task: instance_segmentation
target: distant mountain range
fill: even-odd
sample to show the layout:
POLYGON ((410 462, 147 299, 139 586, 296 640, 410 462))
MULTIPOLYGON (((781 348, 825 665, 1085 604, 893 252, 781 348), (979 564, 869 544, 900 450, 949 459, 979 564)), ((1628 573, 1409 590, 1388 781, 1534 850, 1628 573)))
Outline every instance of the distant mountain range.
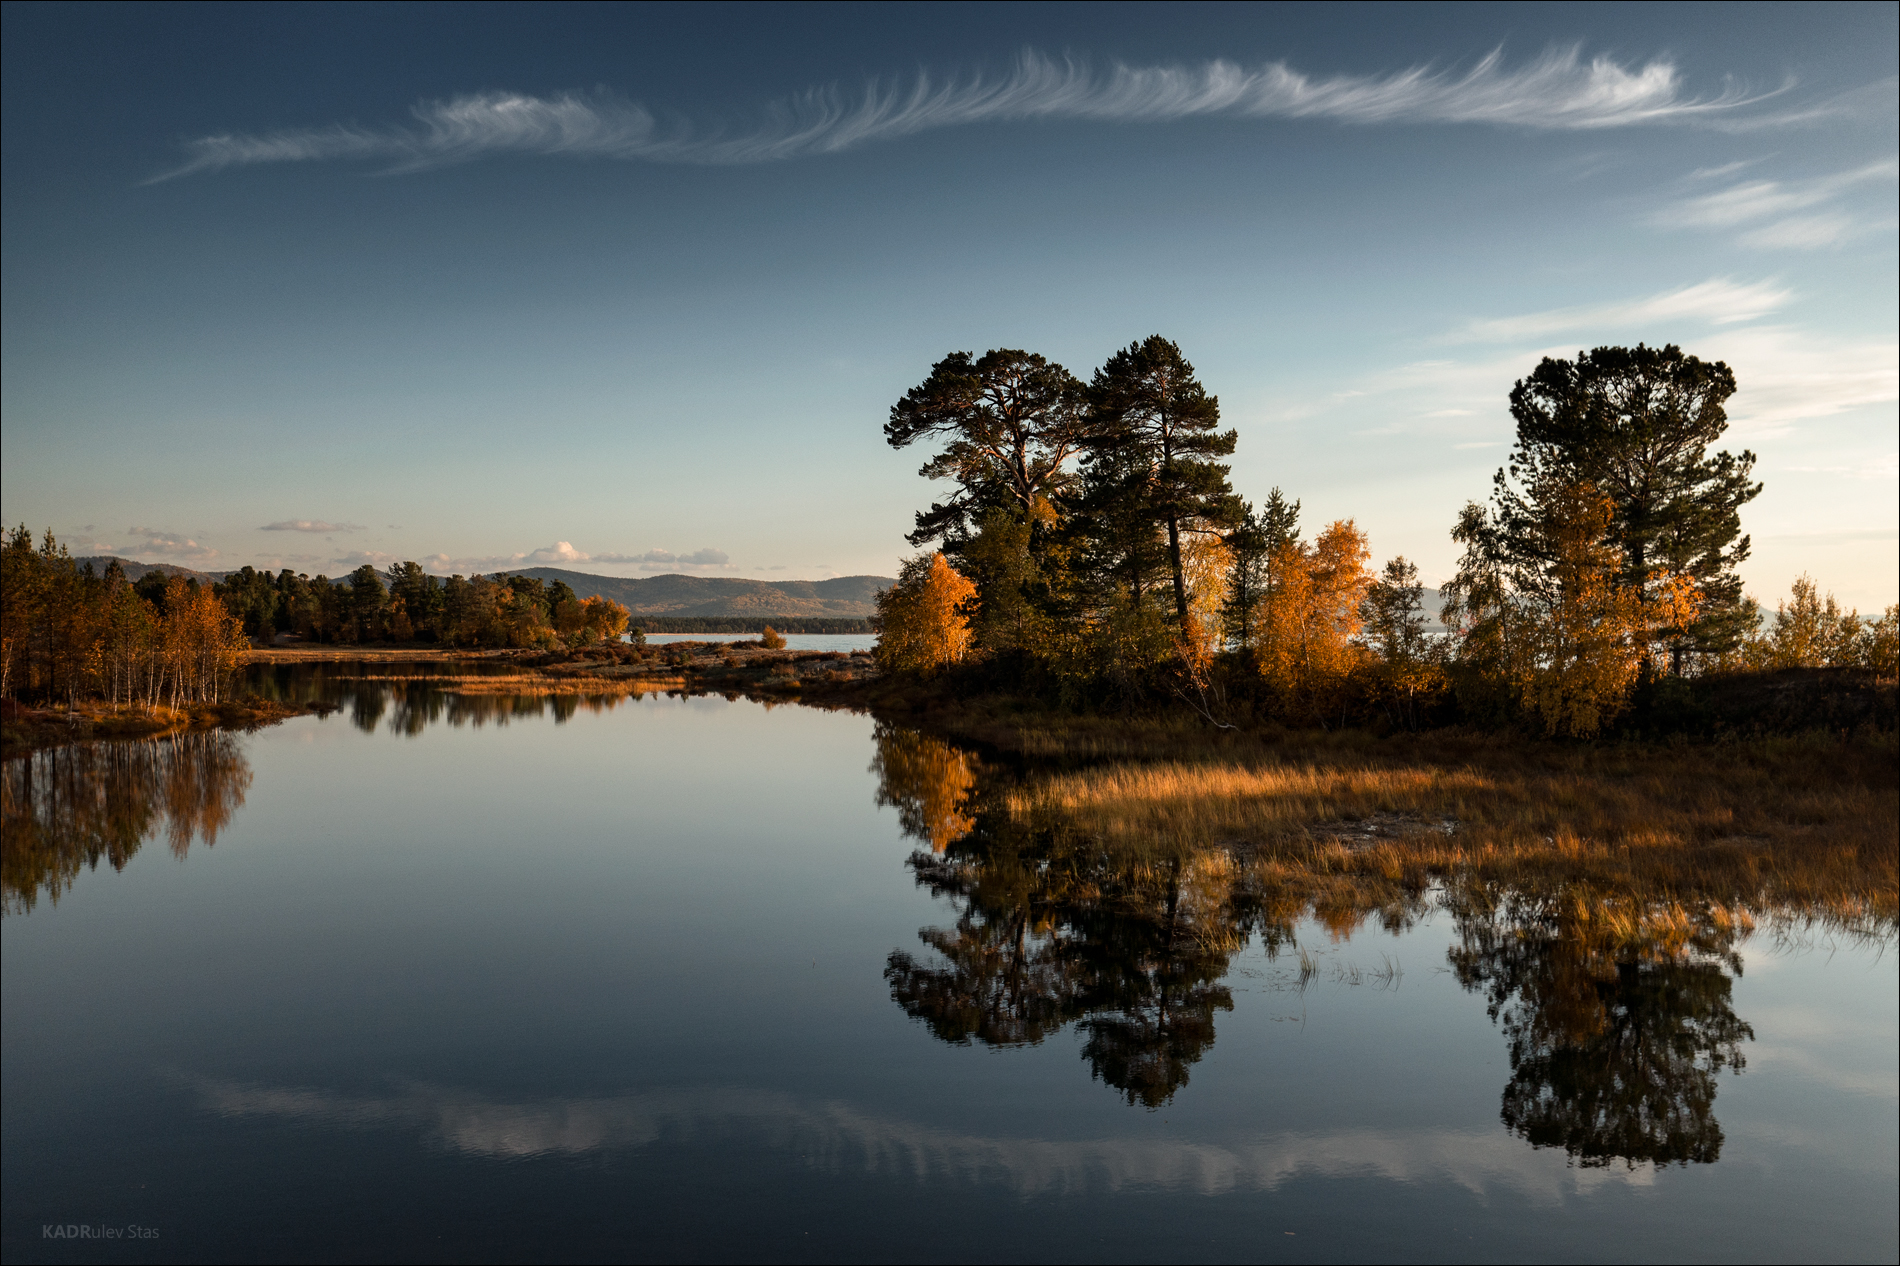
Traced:
MULTIPOLYGON (((875 594, 894 583, 893 578, 864 575, 817 581, 776 581, 672 574, 643 578, 618 578, 551 568, 530 568, 496 575, 527 575, 550 583, 564 580, 579 598, 603 596, 626 606, 634 616, 765 618, 820 618, 863 619, 876 615, 875 594)), ((211 582, 223 579, 229 572, 202 572, 170 564, 141 562, 118 558, 127 578, 134 581, 153 571, 211 582)), ((1435 615, 1442 609, 1442 598, 1437 589, 1427 588, 1422 596, 1425 610, 1435 615)), ((81 565, 89 563, 101 574, 115 556, 92 556, 75 559, 81 565)))
POLYGON ((112 561, 119 561, 127 580, 136 581, 154 571, 168 576, 182 576, 188 579, 197 579, 202 583, 221 581, 230 573, 225 571, 205 572, 170 564, 158 563, 145 563, 110 555, 75 557, 74 562, 83 569, 88 563, 92 565, 96 574, 103 575, 112 561))
POLYGON ((864 575, 817 581, 776 581, 672 574, 643 578, 616 578, 551 568, 530 568, 497 575, 527 575, 551 583, 562 580, 581 598, 602 596, 624 605, 636 616, 769 618, 774 617, 822 617, 862 619, 875 615, 875 594, 894 583, 893 578, 864 575))

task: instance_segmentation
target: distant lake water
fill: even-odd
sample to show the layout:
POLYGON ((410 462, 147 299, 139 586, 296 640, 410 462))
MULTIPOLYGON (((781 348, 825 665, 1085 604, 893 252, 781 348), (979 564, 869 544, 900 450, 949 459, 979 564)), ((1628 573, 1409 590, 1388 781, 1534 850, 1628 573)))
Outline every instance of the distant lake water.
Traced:
MULTIPOLYGON (((786 633, 785 637, 787 650, 842 651, 847 652, 873 649, 876 642, 876 634, 808 634, 786 633)), ((726 642, 758 639, 758 633, 713 633, 709 634, 645 634, 645 642, 656 645, 683 641, 726 642)))
POLYGON ((1893 941, 1784 919, 1593 975, 1511 901, 1434 890, 1380 919, 1262 904, 1217 853, 1159 862, 1077 852, 993 826, 975 806, 998 770, 941 741, 864 716, 703 696, 589 700, 468 693, 373 663, 272 670, 275 689, 336 699, 343 710, 244 734, 70 747, 5 764, 5 916, 0 931, 5 1256, 8 1261, 617 1260, 1893 1261, 1900 1248, 1900 983, 1893 941))

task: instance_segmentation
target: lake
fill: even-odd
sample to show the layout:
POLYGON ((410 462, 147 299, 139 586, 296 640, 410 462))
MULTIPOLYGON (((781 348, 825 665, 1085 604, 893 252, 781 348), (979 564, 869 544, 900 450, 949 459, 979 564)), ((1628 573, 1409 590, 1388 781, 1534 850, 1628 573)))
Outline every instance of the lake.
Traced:
MULTIPOLYGON (((785 633, 786 649, 801 651, 868 651, 874 649, 877 639, 877 634, 817 634, 785 633)), ((712 642, 754 641, 760 636, 755 633, 661 634, 645 634, 645 643, 649 645, 663 645, 680 641, 712 642)))
POLYGON ((974 807, 998 763, 863 715, 704 697, 580 699, 449 693, 425 672, 332 663, 261 673, 278 693, 345 705, 250 734, 71 747, 8 763, 4 955, 4 1244, 7 1261, 199 1260, 1894 1260, 1900 1249, 1900 1020, 1893 939, 1784 917, 1591 976, 1512 904, 1437 889, 1378 919, 1260 906, 1218 856, 1058 865, 1046 840, 991 838, 974 807))

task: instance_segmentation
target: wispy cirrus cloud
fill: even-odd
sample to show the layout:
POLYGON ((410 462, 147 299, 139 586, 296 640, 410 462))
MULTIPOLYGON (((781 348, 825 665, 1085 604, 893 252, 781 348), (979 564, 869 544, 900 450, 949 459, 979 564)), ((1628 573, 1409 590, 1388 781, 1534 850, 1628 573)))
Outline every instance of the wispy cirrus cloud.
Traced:
POLYGON ((363 525, 346 523, 336 524, 321 520, 300 519, 296 520, 283 520, 260 526, 259 531, 289 531, 318 534, 330 534, 354 532, 364 530, 363 525))
POLYGON ((1634 330, 1633 338, 1642 337, 1645 328, 1660 322, 1694 320, 1721 325, 1753 321, 1781 307, 1791 298, 1793 292, 1772 282, 1740 283, 1726 279, 1714 279, 1640 299, 1554 309, 1508 317, 1472 321, 1446 336, 1445 341, 1499 343, 1546 337, 1568 331, 1634 330))
MULTIPOLYGON (((1891 200, 1885 200, 1884 214, 1872 215, 1839 205, 1847 194, 1863 185, 1892 183, 1900 173, 1900 164, 1886 159, 1827 176, 1803 180, 1747 180, 1675 201, 1655 214, 1656 222, 1670 228, 1736 230, 1739 243, 1764 248, 1812 249, 1892 226, 1891 200)), ((1739 164, 1700 175, 1725 175, 1739 164)))
POLYGON ((1740 438, 1751 440, 1787 433, 1800 422, 1838 415, 1862 407, 1900 400, 1900 345, 1891 340, 1830 337, 1787 326, 1763 325, 1725 332, 1719 340, 1709 340, 1706 350, 1691 346, 1687 350, 1728 362, 1735 370, 1739 386, 1727 409, 1740 438))
POLYGON ((1268 119, 1324 119, 1356 124, 1409 123, 1491 124, 1536 129, 1596 129, 1723 118, 1774 95, 1731 87, 1714 96, 1691 96, 1674 62, 1659 58, 1638 66, 1558 48, 1513 70, 1498 49, 1464 70, 1414 67, 1381 75, 1309 75, 1278 61, 1252 67, 1221 59, 1195 64, 1137 66, 1114 62, 1099 70, 1086 60, 1023 52, 1007 73, 871 81, 856 95, 829 84, 770 103, 757 123, 731 133, 661 120, 643 105, 604 93, 542 96, 510 92, 475 93, 416 105, 409 123, 376 127, 345 124, 262 133, 224 133, 190 140, 186 162, 152 180, 252 164, 350 160, 382 162, 395 172, 415 171, 501 153, 703 164, 762 163, 825 154, 930 130, 985 123, 1054 119, 1157 123, 1202 116, 1268 119))

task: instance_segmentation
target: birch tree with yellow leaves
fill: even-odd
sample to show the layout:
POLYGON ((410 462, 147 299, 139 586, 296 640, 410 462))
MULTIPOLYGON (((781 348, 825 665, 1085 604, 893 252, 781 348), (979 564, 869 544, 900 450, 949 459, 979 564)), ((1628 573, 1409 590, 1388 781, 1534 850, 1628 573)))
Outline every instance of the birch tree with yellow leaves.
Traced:
POLYGON ((1349 519, 1333 522, 1310 544, 1288 539, 1277 548, 1272 561, 1273 583, 1259 603, 1254 656, 1267 685, 1289 717, 1324 723, 1343 712, 1351 677, 1367 656, 1358 640, 1362 627, 1361 603, 1372 579, 1365 568, 1369 555, 1366 535, 1349 519))
POLYGON ((974 584, 949 564, 940 551, 906 561, 895 584, 877 595, 880 629, 874 655, 885 670, 929 675, 962 660, 971 648, 969 608, 977 596, 974 584))

